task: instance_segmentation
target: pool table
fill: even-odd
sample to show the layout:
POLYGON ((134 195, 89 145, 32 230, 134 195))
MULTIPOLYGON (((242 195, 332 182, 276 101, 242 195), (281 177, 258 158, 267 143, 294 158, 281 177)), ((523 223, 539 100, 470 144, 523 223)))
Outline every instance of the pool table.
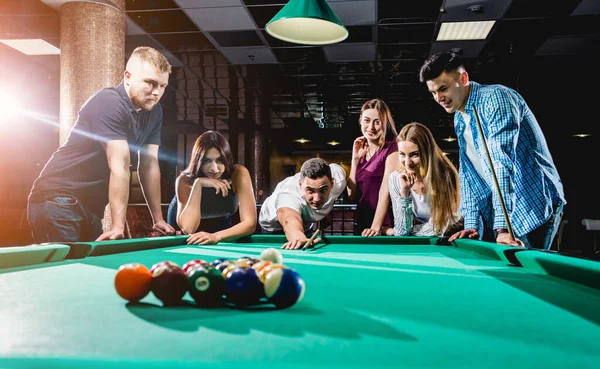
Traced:
POLYGON ((266 303, 243 310, 227 307, 198 308, 187 293, 181 306, 165 307, 151 294, 137 303, 128 303, 116 294, 113 280, 119 265, 135 261, 150 266, 158 261, 171 260, 181 265, 192 259, 237 258, 243 256, 258 256, 266 247, 278 247, 285 242, 283 236, 255 235, 244 241, 205 246, 186 245, 186 235, 90 243, 50 244, 0 249, 0 368, 140 368, 299 369, 332 368, 356 369, 377 368, 600 368, 600 263, 546 252, 519 249, 473 240, 458 240, 450 245, 436 245, 436 238, 331 236, 312 250, 302 251, 282 250, 284 264, 296 270, 307 284, 304 299, 290 308, 278 310, 266 303))

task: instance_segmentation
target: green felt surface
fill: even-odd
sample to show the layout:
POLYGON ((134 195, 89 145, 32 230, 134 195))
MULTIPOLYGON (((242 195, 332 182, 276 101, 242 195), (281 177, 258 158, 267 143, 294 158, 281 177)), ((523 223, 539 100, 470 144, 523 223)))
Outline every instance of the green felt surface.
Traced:
POLYGON ((61 244, 49 244, 47 245, 37 245, 9 247, 0 248, 0 269, 31 265, 49 262, 64 260, 70 249, 69 246, 61 244))
POLYGON ((534 272, 546 274, 588 286, 593 288, 600 289, 600 262, 596 261, 555 254, 551 252, 533 250, 526 252, 521 252, 515 255, 522 266, 534 272))
POLYGON ((172 260, 180 265, 192 259, 238 258, 244 256, 258 256, 264 248, 281 246, 278 238, 272 238, 276 243, 227 243, 203 247, 183 245, 42 264, 31 268, 18 268, 0 275, 0 328, 3 334, 0 345, 0 366, 19 368, 36 367, 130 367, 134 368, 193 367, 227 367, 262 368, 266 365, 292 369, 327 368, 597 368, 600 357, 600 291, 457 247, 424 244, 400 245, 373 242, 369 244, 332 242, 314 251, 282 251, 285 264, 298 271, 306 283, 307 291, 304 300, 287 310, 274 310, 269 304, 242 311, 225 307, 205 309, 195 307, 187 294, 181 306, 166 308, 151 294, 137 304, 129 304, 115 293, 113 283, 117 268, 123 263, 140 262, 149 266, 159 261, 172 260))
POLYGON ((126 239, 98 242, 76 242, 67 244, 72 248, 67 256, 68 259, 78 259, 90 256, 97 256, 136 251, 159 248, 186 244, 187 235, 169 236, 146 238, 126 239))

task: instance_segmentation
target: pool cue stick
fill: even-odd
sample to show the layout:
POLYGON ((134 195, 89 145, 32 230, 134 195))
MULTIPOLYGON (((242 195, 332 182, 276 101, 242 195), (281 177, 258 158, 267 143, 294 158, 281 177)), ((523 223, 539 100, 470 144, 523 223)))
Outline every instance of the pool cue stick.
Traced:
POLYGON ((321 231, 319 226, 317 229, 306 243, 302 249, 303 251, 312 246, 312 243, 314 240, 319 234, 321 231))
POLYGON ((474 111, 478 129, 483 142, 486 153, 491 170, 493 177, 495 188, 499 197, 501 205, 507 226, 507 229, 509 234, 513 240, 516 240, 515 235, 514 235, 503 197, 503 195, 500 189, 497 177, 493 163, 491 157, 487 143, 482 127, 478 112, 474 104, 473 109, 474 111))

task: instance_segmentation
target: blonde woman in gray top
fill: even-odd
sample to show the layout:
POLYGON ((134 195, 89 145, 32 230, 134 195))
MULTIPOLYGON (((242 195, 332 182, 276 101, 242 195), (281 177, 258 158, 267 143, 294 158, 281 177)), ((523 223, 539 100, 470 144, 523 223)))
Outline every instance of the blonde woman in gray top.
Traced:
POLYGON ((452 163, 443 153, 435 141, 431 132, 424 124, 413 122, 404 126, 397 137, 398 151, 400 165, 399 169, 392 173, 389 178, 389 188, 394 218, 394 236, 439 236, 450 235, 461 227, 461 217, 459 211, 459 187, 458 172, 452 163))

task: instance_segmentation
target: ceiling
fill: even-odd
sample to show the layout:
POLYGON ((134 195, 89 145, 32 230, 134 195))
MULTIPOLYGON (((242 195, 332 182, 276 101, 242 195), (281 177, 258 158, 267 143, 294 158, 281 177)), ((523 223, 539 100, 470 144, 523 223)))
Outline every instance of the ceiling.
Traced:
MULTIPOLYGON (((352 141, 358 134, 357 122, 361 104, 373 97, 383 98, 391 109, 398 126, 412 120, 422 121, 432 128, 438 140, 453 135, 452 118, 433 102, 424 85, 418 82, 418 69, 426 57, 434 52, 456 50, 469 60, 472 78, 481 82, 506 84, 517 89, 526 70, 536 73, 536 62, 553 68, 556 60, 566 60, 573 65, 588 59, 600 43, 600 0, 483 0, 479 1, 461 0, 328 0, 329 4, 349 30, 349 38, 338 44, 319 47, 296 45, 274 39, 264 31, 265 24, 285 5, 286 0, 126 0, 127 28, 126 48, 128 52, 140 45, 154 46, 167 54, 174 67, 168 93, 163 100, 168 126, 196 126, 226 131, 231 127, 246 128, 254 126, 248 120, 246 101, 249 93, 265 95, 269 108, 272 143, 284 151, 330 151, 349 150, 352 141), (497 20, 487 40, 435 42, 441 22, 474 21, 497 20), (301 137, 311 139, 311 143, 299 144, 292 141, 301 137), (482 5, 482 11, 469 11, 471 5, 482 5), (332 139, 341 142, 339 146, 327 145, 332 139)), ((64 0, 16 0, 0 2, 0 38, 42 38, 55 45, 60 46, 59 14, 56 4, 64 0)), ((24 60, 52 73, 59 73, 58 56, 26 57, 0 44, 0 57, 24 60)))

